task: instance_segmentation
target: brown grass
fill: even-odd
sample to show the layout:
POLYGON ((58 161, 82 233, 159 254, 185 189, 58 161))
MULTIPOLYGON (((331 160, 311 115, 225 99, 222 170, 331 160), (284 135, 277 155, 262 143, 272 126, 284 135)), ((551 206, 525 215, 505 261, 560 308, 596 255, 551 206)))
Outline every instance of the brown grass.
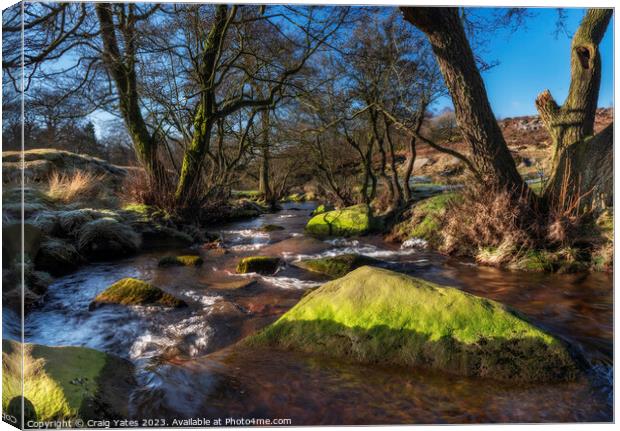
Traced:
POLYGON ((55 172, 51 175, 47 187, 47 195, 55 200, 66 204, 81 200, 87 201, 96 199, 100 196, 104 189, 105 175, 98 175, 82 170, 78 170, 70 174, 63 174, 55 172))
POLYGON ((503 255, 507 257, 512 251, 535 246, 538 238, 540 238, 541 224, 537 216, 531 209, 526 197, 516 198, 514 194, 504 190, 493 191, 479 186, 471 186, 463 190, 461 199, 455 200, 450 204, 445 215, 443 228, 444 240, 443 251, 450 253, 469 255, 475 255, 481 248, 499 248, 504 251, 503 255))
POLYGON ((171 184, 165 181, 159 182, 149 177, 143 169, 138 170, 132 170, 125 178, 119 196, 122 202, 126 204, 144 204, 168 211, 172 213, 176 210, 176 204, 174 194, 174 190, 171 184))

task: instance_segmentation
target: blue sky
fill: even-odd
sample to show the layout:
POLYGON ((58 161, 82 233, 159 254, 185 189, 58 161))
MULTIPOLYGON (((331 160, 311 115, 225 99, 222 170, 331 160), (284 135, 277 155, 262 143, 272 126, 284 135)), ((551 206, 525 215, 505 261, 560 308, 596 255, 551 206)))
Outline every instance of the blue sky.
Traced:
MULTIPOLYGON (((545 89, 549 89, 558 103, 562 104, 568 92, 570 80, 570 38, 578 26, 584 13, 584 9, 565 9, 566 17, 566 26, 569 34, 554 35, 558 15, 556 9, 533 9, 534 16, 525 20, 525 28, 519 28, 514 34, 507 30, 498 31, 486 45, 482 57, 487 61, 499 60, 499 65, 484 73, 483 77, 495 115, 500 118, 536 114, 534 103, 536 96, 545 89)), ((599 98, 599 107, 613 106, 613 17, 600 47, 602 62, 602 80, 599 98)), ((438 108, 452 105, 447 99, 438 103, 438 108)))

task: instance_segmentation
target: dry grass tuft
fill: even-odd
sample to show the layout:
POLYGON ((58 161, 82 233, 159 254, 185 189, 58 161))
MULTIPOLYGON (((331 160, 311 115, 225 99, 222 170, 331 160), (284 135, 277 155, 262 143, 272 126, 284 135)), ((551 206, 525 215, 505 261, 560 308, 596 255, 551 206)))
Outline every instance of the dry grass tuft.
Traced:
POLYGON ((88 201, 96 199, 102 194, 104 187, 105 175, 98 175, 86 171, 78 170, 71 174, 62 174, 58 172, 54 172, 50 177, 48 185, 47 195, 55 200, 66 204, 74 202, 78 200, 84 201, 88 201))
MULTIPOLYGON (((526 197, 516 198, 514 194, 504 190, 491 191, 479 186, 472 186, 463 190, 462 199, 453 201, 449 206, 445 216, 443 231, 444 237, 443 252, 467 255, 476 255, 479 250, 486 248, 503 250, 490 260, 508 259, 515 250, 534 247, 543 227, 538 217, 531 209, 526 197)), ((493 262, 498 265, 503 262, 493 262)))

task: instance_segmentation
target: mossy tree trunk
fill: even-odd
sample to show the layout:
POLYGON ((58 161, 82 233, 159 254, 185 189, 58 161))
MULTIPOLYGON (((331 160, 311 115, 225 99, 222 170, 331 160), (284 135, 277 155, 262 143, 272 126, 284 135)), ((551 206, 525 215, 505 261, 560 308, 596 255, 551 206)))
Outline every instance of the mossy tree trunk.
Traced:
POLYGON ((149 175, 160 182, 165 180, 165 176, 157 155, 157 141, 154 135, 150 133, 141 112, 135 66, 136 62, 136 18, 134 12, 134 5, 113 5, 109 3, 96 3, 95 8, 100 27, 103 45, 102 59, 116 86, 119 97, 119 108, 133 144, 137 158, 149 175), (121 52, 116 34, 116 27, 118 27, 123 39, 124 52, 121 52), (118 25, 115 25, 113 7, 118 7, 118 25))
POLYGON ((275 198, 270 185, 270 158, 271 160, 270 151, 270 114, 268 109, 261 111, 262 142, 260 146, 261 152, 259 171, 259 192, 265 203, 271 206, 275 206, 275 198))
POLYGON ((551 138, 552 144, 552 166, 551 175, 545 190, 545 196, 552 205, 561 205, 578 200, 582 208, 611 204, 613 199, 613 127, 610 126, 593 139, 589 139, 594 133, 594 125, 601 80, 601 60, 598 47, 605 33, 613 13, 612 9, 589 9, 572 39, 571 48, 571 79, 568 96, 562 106, 558 106, 548 89, 541 93, 536 100, 536 105, 542 121, 551 138))
POLYGON ((404 18, 425 33, 430 43, 454 105, 457 124, 464 140, 471 150, 473 161, 484 183, 493 186, 497 186, 517 191, 527 190, 527 186, 518 172, 490 105, 485 87, 459 15, 458 8, 436 7, 402 7, 404 18))
POLYGON ((175 194, 177 204, 183 207, 190 206, 197 203, 199 191, 197 181, 200 175, 201 166, 209 147, 213 126, 216 120, 216 105, 215 98, 217 61, 230 20, 228 16, 228 6, 221 4, 216 6, 216 10, 214 20, 210 30, 203 43, 200 63, 197 74, 201 90, 201 94, 197 109, 194 115, 193 124, 193 135, 190 144, 184 153, 179 180, 175 194))

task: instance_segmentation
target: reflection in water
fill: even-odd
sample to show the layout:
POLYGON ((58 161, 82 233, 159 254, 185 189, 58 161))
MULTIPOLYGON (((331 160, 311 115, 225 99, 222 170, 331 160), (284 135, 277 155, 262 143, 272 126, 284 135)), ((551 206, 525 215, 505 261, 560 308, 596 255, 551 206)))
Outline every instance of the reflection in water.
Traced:
MULTIPOLYGON (((151 253, 118 262, 90 265, 71 275, 57 279, 48 292, 45 305, 27 316, 25 327, 27 341, 50 345, 84 345, 132 359, 137 366, 140 387, 132 396, 132 413, 137 417, 274 417, 293 418, 293 424, 360 424, 585 421, 610 421, 612 417, 613 317, 611 275, 598 273, 574 275, 526 274, 479 267, 464 261, 449 258, 415 247, 404 249, 375 237, 321 241, 302 235, 312 204, 305 204, 249 221, 232 223, 216 228, 229 252, 218 257, 203 253, 205 264, 200 268, 158 268, 157 260, 166 253, 151 253), (590 371, 580 381, 568 384, 508 386, 504 383, 447 376, 427 371, 351 364, 291 353, 230 348, 237 341, 274 321, 297 302, 306 289, 323 284, 326 277, 302 270, 289 264, 302 258, 330 256, 344 253, 357 253, 381 259, 384 267, 442 284, 449 285, 508 304, 528 316, 531 320, 570 343, 590 365, 590 371), (142 278, 187 301, 190 307, 174 310, 146 307, 105 306, 89 312, 89 302, 110 284, 123 277, 142 278), (257 253, 282 256, 287 263, 273 276, 234 274, 238 258, 257 253), (256 230, 265 224, 279 224, 286 229, 267 233, 256 230)), ((5 309, 5 336, 19 337, 18 319, 5 309)))

